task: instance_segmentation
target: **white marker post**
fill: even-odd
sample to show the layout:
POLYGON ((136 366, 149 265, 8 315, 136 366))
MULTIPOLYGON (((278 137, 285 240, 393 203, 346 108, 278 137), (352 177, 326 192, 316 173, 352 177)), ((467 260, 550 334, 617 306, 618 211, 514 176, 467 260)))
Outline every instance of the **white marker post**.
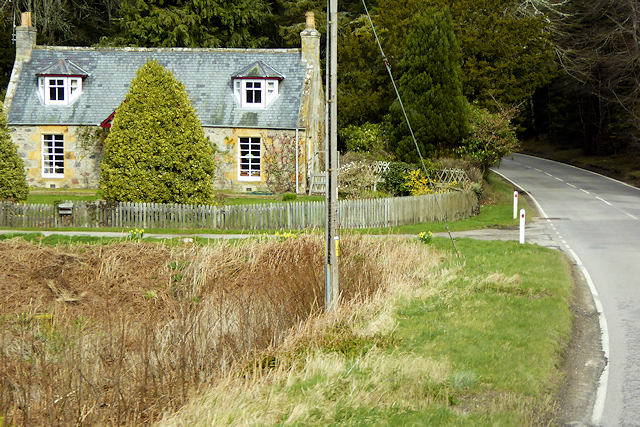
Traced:
POLYGON ((525 209, 521 209, 520 212, 520 244, 524 244, 525 242, 525 209))
POLYGON ((514 191, 513 208, 513 219, 516 219, 518 214, 518 210, 517 212, 518 206, 518 191, 514 191))

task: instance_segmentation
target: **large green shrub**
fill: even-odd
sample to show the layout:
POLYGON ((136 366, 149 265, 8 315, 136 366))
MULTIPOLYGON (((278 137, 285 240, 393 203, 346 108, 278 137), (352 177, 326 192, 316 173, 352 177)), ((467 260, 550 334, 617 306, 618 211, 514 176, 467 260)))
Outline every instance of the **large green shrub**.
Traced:
POLYGON ((471 131, 468 136, 455 151, 463 157, 468 159, 485 174, 490 167, 499 165, 502 158, 512 153, 520 145, 511 121, 519 111, 514 107, 508 109, 502 108, 499 112, 493 113, 472 103, 470 109, 470 119, 471 131))
POLYGON ((111 130, 105 142, 105 156, 102 166, 101 186, 106 200, 141 202, 194 204, 211 202, 213 197, 214 151, 209 140, 205 136, 193 107, 188 99, 184 86, 168 71, 155 61, 149 61, 137 72, 125 101, 117 108, 111 130))
POLYGON ((382 124, 370 123, 367 122, 360 126, 350 125, 347 126, 338 130, 340 136, 343 140, 347 150, 349 151, 362 152, 379 152, 384 151, 385 137, 382 124))
POLYGON ((7 125, 7 120, 2 108, 2 104, 0 102, 0 201, 9 200, 17 202, 25 202, 29 192, 29 187, 26 180, 26 176, 23 161, 19 156, 15 145, 12 141, 7 125))
POLYGON ((382 180, 383 180, 378 187, 379 190, 390 194, 393 196, 407 196, 411 194, 411 190, 407 184, 407 178, 410 172, 417 169, 417 166, 402 162, 393 162, 389 164, 389 169, 383 173, 382 180))

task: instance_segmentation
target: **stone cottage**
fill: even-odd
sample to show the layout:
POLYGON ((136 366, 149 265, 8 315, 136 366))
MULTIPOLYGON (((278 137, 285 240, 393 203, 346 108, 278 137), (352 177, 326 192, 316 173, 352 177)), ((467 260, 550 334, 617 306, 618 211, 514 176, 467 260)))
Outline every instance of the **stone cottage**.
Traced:
POLYGON ((184 84, 205 132, 217 150, 215 188, 238 191, 267 191, 279 179, 297 192, 304 192, 313 169, 321 168, 313 158, 323 149, 325 111, 319 52, 320 33, 315 29, 314 13, 307 13, 300 49, 203 49, 181 48, 111 48, 36 46, 36 33, 29 13, 23 13, 21 25, 16 28, 16 57, 4 104, 13 139, 24 162, 30 186, 53 188, 96 188, 99 184, 103 140, 117 107, 123 102, 137 70, 150 59, 156 60, 184 84))

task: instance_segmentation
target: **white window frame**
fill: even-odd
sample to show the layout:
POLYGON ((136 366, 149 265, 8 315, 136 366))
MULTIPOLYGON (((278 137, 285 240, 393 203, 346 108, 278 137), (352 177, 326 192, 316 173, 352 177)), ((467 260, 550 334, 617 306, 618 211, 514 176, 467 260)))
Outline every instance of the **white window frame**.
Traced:
POLYGON ((235 79, 233 83, 234 89, 234 94, 240 103, 241 108, 265 108, 278 96, 279 90, 279 79, 235 79), (259 91, 260 102, 252 102, 249 100, 255 100, 255 92, 259 91), (259 89, 254 88, 256 84, 260 85, 259 89))
POLYGON ((76 76, 62 76, 46 75, 38 78, 38 88, 45 105, 68 105, 78 98, 82 92, 83 82, 83 78, 76 76), (52 99, 52 89, 55 95, 52 99))
POLYGON ((51 178, 64 178, 65 161, 64 144, 64 135, 60 134, 42 134, 42 153, 41 157, 42 171, 42 177, 51 178))
POLYGON ((237 164, 239 181, 261 181, 262 177, 262 154, 261 137, 238 137, 238 160, 237 164))
POLYGON ((265 106, 265 80, 254 80, 242 79, 242 101, 243 107, 264 108, 265 106), (255 101, 257 97, 260 101, 255 101))

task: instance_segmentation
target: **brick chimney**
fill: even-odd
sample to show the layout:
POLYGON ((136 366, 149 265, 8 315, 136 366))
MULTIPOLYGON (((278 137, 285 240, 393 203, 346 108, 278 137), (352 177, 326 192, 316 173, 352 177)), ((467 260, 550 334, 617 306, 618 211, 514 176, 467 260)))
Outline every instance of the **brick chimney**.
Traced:
POLYGON ((31 52, 36 44, 36 29, 32 26, 31 17, 31 12, 25 12, 21 14, 21 25, 16 28, 16 61, 21 60, 26 60, 30 59, 31 52))
POLYGON ((320 33, 316 30, 314 13, 309 11, 310 12, 306 12, 306 28, 300 33, 301 37, 302 60, 310 64, 319 64, 320 46, 320 33))

